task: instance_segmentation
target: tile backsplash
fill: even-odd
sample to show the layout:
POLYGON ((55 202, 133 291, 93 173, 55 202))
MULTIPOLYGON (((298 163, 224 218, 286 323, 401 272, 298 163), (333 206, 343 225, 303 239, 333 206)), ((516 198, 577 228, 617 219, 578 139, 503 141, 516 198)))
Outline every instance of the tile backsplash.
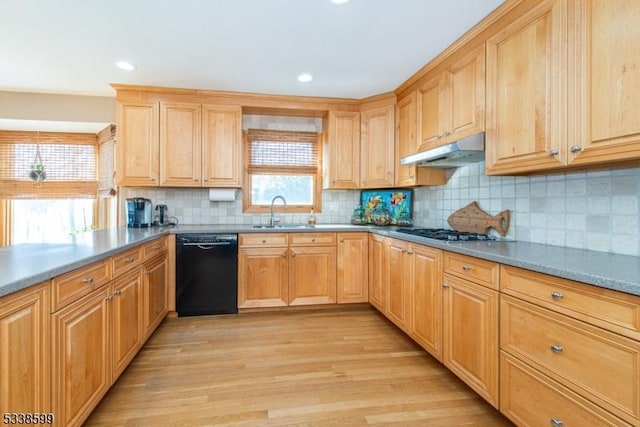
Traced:
MULTIPOLYGON (((413 218, 416 226, 449 228, 446 220, 450 214, 474 200, 478 201, 481 208, 493 215, 510 208, 512 215, 508 238, 518 240, 640 256, 639 222, 640 212, 640 167, 589 172, 562 173, 527 177, 489 177, 484 175, 484 164, 480 163, 448 171, 449 179, 446 185, 435 187, 421 187, 414 190, 413 218)), ((155 203, 164 202, 169 206, 169 215, 177 217, 181 224, 267 224, 268 215, 242 214, 242 194, 237 190, 236 202, 210 202, 207 189, 158 189, 124 188, 121 197, 148 197, 155 203)), ((323 195, 323 212, 317 214, 318 223, 348 223, 354 208, 359 202, 360 192, 356 190, 324 190, 323 195)), ((301 224, 306 222, 307 214, 281 214, 282 223, 301 224)))
POLYGON ((449 171, 449 180, 445 186, 419 188, 415 190, 414 223, 430 227, 447 227, 446 220, 451 213, 476 199, 482 209, 493 215, 505 209, 511 209, 511 226, 507 237, 517 240, 632 255, 640 255, 639 223, 640 187, 640 168, 631 168, 584 172, 561 173, 526 177, 515 177, 511 176, 491 177, 484 175, 484 162, 449 171))

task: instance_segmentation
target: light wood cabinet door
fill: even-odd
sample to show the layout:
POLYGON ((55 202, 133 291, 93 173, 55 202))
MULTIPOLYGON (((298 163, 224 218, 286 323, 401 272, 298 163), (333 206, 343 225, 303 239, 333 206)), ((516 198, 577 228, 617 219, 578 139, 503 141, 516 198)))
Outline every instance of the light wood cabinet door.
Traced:
POLYGON ((442 360, 442 266, 443 254, 441 250, 419 245, 410 245, 407 253, 410 258, 412 276, 410 280, 410 285, 412 289, 412 296, 409 335, 438 360, 442 360))
POLYGON ((0 298, 0 369, 0 413, 51 413, 50 398, 50 358, 51 350, 50 345, 49 282, 0 298))
POLYGON ((141 267, 113 281, 113 341, 114 363, 114 381, 124 371, 142 345, 143 337, 142 318, 143 314, 142 295, 142 284, 141 267))
POLYGON ((446 183, 446 177, 445 170, 441 169, 427 168, 419 168, 414 165, 401 165, 399 160, 408 155, 413 154, 418 151, 417 118, 417 92, 412 92, 410 95, 398 101, 396 107, 396 132, 395 149, 396 153, 395 174, 395 185, 399 187, 405 186, 428 185, 442 185, 446 183))
POLYGON ((387 243, 386 264, 386 286, 385 315, 402 330, 406 332, 409 332, 411 293, 409 280, 412 274, 409 261, 407 254, 408 246, 407 242, 395 239, 388 239, 387 243))
POLYGON ((188 187, 201 186, 201 163, 202 131, 201 123, 202 109, 201 104, 179 103, 160 103, 160 186, 181 186, 188 187))
POLYGON ((446 121, 445 126, 445 132, 446 142, 452 142, 485 130, 485 45, 481 46, 450 66, 446 74, 446 94, 448 101, 445 105, 449 110, 444 117, 446 121))
POLYGON ((369 303, 384 314, 386 297, 386 282, 387 278, 386 267, 386 246, 384 237, 376 234, 369 234, 369 303))
POLYGON ((111 383, 112 363, 111 341, 112 303, 111 286, 104 286, 52 315, 53 369, 53 409, 57 424, 65 426, 80 426, 110 387, 111 383))
POLYGON ((368 232, 358 233, 338 233, 337 238, 337 303, 359 303, 368 301, 368 274, 369 262, 368 251, 369 241, 368 232))
POLYGON ((574 114, 569 121, 570 130, 575 125, 575 136, 569 140, 569 165, 579 165, 615 161, 627 161, 640 158, 640 103, 638 99, 640 95, 640 25, 640 2, 628 0, 600 1, 596 0, 576 0, 571 21, 576 23, 569 41, 575 44, 572 51, 576 55, 570 69, 569 76, 577 81, 568 87, 577 93, 569 92, 570 112, 574 114))
POLYGON ((418 151, 422 151, 428 149, 436 147, 444 143, 443 139, 445 131, 444 127, 447 120, 440 119, 447 113, 446 98, 446 91, 445 87, 446 83, 444 74, 439 74, 424 83, 418 90, 417 100, 418 104, 418 121, 419 143, 418 151))
POLYGON ((394 170, 395 166, 394 148, 395 134, 395 105, 389 105, 362 111, 360 163, 361 167, 361 188, 370 188, 393 187, 395 180, 394 170))
POLYGON ((150 336, 164 319, 168 313, 167 296, 168 288, 167 277, 168 275, 167 256, 163 255, 145 263, 143 267, 143 286, 142 290, 143 306, 143 336, 145 340, 150 336))
POLYGON ((492 37, 487 42, 486 87, 486 174, 520 173, 560 167, 566 164, 566 149, 567 105, 564 93, 567 81, 566 16, 567 0, 545 0, 492 37))
POLYGON ((287 247, 241 248, 239 252, 238 263, 238 307, 243 308, 288 306, 289 296, 287 247))
POLYGON ((493 406, 497 408, 499 404, 499 376, 498 372, 499 358, 498 335, 499 321, 498 292, 455 277, 445 274, 444 279, 443 304, 443 362, 446 366, 493 406))
POLYGON ((327 189, 351 189, 360 188, 360 112, 351 112, 329 111, 327 118, 326 134, 324 148, 324 178, 323 187, 327 189))
POLYGON ((288 305, 292 306, 299 305, 306 305, 336 303, 336 246, 302 246, 302 247, 289 247, 289 293, 288 305))
POLYGON ((117 102, 117 108, 116 181, 119 186, 158 186, 159 182, 159 104, 154 102, 117 102))
POLYGON ((240 106, 229 106, 203 105, 202 150, 202 174, 203 186, 212 187, 242 187, 242 114, 240 106))

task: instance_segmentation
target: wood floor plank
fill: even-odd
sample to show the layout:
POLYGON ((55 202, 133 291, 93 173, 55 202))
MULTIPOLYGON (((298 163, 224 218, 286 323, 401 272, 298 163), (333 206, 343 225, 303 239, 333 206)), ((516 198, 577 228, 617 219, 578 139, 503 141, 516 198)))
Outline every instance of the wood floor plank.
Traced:
POLYGON ((208 316, 167 319, 140 352, 87 421, 85 426, 329 426, 333 425, 370 426, 394 425, 419 426, 508 426, 513 425, 421 348, 373 309, 360 307, 329 310, 270 313, 247 313, 235 316, 208 316))

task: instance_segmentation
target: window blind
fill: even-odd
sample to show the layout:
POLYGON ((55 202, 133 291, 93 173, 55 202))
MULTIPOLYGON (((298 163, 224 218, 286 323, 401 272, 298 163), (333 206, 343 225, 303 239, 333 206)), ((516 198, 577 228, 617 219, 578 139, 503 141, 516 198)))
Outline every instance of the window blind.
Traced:
POLYGON ((247 133, 248 150, 248 168, 250 172, 270 171, 283 172, 281 171, 312 173, 318 169, 318 134, 313 132, 276 131, 249 129, 247 133))
POLYGON ((91 134, 0 131, 0 198, 41 198, 64 197, 95 197, 97 192, 98 172, 98 151, 96 135, 91 134), (45 181, 35 182, 29 176, 38 150, 46 175, 45 181))

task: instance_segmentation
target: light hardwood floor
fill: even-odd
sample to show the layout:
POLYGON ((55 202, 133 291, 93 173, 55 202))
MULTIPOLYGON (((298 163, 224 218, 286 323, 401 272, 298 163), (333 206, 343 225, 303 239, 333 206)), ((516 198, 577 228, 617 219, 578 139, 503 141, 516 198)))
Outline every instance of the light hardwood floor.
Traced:
POLYGON ((336 310, 302 311, 279 313, 254 313, 235 316, 209 316, 166 319, 87 421, 85 426, 327 426, 338 425, 511 426, 509 422, 445 368, 372 308, 359 307, 336 310))

